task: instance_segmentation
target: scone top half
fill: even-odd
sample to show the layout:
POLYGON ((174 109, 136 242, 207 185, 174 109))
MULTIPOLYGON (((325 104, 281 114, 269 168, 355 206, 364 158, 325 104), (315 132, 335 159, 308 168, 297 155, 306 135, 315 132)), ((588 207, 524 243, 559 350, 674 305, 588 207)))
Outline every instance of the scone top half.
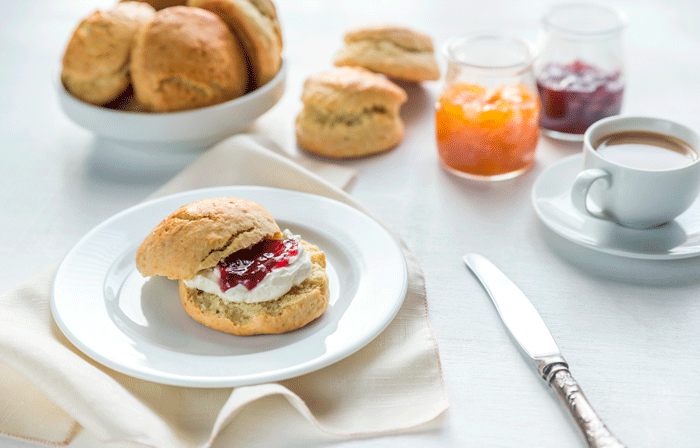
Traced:
POLYGON ((333 61, 336 66, 360 66, 376 72, 384 74, 392 78, 412 82, 440 79, 440 70, 435 58, 432 40, 429 36, 408 28, 394 25, 375 25, 351 30, 344 36, 345 47, 340 50, 333 61))
POLYGON ((368 70, 358 67, 339 67, 319 73, 310 77, 305 81, 302 96, 302 102, 307 106, 311 106, 325 113, 331 114, 346 113, 367 113, 368 109, 379 108, 386 110, 389 114, 398 114, 399 108, 407 99, 407 94, 403 89, 381 75, 377 75, 368 70))
POLYGON ((408 28, 394 25, 375 25, 355 29, 348 31, 344 37, 345 44, 350 44, 362 41, 379 41, 386 40, 403 49, 408 52, 433 52, 433 45, 432 40, 428 35, 412 30, 408 28))
POLYGON ((234 252, 249 247, 266 238, 270 238, 280 233, 280 229, 271 215, 263 206, 248 200, 230 197, 204 199, 182 206, 160 223, 145 239, 137 251, 136 266, 140 273, 145 276, 161 275, 173 279, 191 280, 199 271, 216 266, 221 260, 234 252))

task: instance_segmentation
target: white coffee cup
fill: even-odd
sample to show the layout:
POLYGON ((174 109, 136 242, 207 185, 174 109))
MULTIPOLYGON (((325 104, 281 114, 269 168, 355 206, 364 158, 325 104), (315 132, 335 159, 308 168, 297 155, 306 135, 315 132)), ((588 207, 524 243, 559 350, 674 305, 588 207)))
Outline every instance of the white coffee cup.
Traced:
POLYGON ((631 116, 613 116, 599 121, 590 126, 584 134, 583 151, 583 170, 575 178, 571 191, 571 198, 574 205, 580 212, 596 218, 612 221, 626 227, 641 229, 657 227, 673 220, 689 208, 700 192, 700 137, 697 132, 682 124, 658 118, 631 116))

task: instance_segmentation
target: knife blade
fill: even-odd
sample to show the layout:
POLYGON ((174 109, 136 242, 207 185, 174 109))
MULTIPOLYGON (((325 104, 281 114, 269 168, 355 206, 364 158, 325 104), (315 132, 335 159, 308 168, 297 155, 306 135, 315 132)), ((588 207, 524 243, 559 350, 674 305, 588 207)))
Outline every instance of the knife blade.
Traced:
POLYGON ((542 378, 550 385, 561 402, 565 405, 583 434, 590 448, 621 448, 625 447, 605 425, 589 403, 579 386, 570 373, 569 368, 550 332, 538 312, 520 289, 490 261, 478 254, 471 253, 464 256, 463 260, 481 283, 494 304, 505 326, 523 351, 535 365, 542 378))

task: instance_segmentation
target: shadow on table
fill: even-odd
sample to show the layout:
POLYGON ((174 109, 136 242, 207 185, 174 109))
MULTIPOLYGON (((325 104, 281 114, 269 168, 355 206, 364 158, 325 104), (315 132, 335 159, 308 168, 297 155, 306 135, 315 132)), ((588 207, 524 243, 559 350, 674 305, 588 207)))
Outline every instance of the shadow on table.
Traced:
POLYGON ((666 260, 656 260, 636 259, 607 254, 578 245, 552 232, 539 222, 538 229, 540 235, 555 253, 566 262, 592 275, 621 282, 661 286, 676 285, 687 285, 700 283, 700 257, 666 260))
POLYGON ((548 136, 541 132, 540 137, 540 143, 546 145, 561 156, 566 156, 581 153, 583 145, 583 141, 569 141, 556 139, 548 136))
POLYGON ((404 121, 406 126, 410 127, 414 121, 423 119, 433 108, 434 101, 426 87, 419 83, 404 82, 395 80, 394 82, 406 91, 408 98, 406 102, 401 108, 401 116, 404 121))
POLYGON ((90 173, 96 177, 111 182, 129 184, 151 184, 160 185, 171 178, 200 156, 203 152, 171 153, 160 150, 152 151, 133 149, 108 140, 98 138, 93 141, 92 152, 88 160, 90 173))

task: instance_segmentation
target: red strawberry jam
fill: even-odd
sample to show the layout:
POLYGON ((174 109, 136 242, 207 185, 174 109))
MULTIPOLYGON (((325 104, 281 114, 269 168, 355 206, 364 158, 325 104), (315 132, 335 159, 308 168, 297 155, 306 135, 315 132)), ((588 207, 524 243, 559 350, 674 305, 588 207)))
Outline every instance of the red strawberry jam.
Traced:
POLYGON ((240 284, 251 290, 261 282, 268 273, 275 269, 288 266, 291 258, 297 256, 299 252, 298 243, 295 239, 272 240, 266 239, 248 248, 237 251, 227 257, 217 264, 220 274, 219 286, 223 292, 240 284))
POLYGON ((581 61, 577 60, 571 63, 564 65, 553 63, 546 65, 538 76, 537 83, 541 101, 541 124, 544 129, 570 134, 583 134, 590 125, 603 118, 620 113, 624 88, 621 73, 617 72, 605 72, 594 66, 581 61))

